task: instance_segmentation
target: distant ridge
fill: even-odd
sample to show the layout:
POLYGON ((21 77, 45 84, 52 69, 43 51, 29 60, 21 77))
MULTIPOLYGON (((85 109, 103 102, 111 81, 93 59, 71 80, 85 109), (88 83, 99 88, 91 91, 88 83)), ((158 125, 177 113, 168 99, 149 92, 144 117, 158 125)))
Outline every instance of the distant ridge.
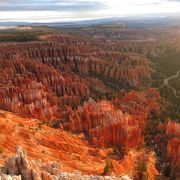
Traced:
POLYGON ((141 27, 139 28, 159 27, 164 26, 162 27, 169 26, 180 26, 180 16, 178 15, 171 16, 159 15, 155 16, 149 15, 150 16, 146 15, 147 16, 142 16, 122 17, 115 17, 107 18, 95 19, 79 21, 63 22, 41 23, 20 22, 0 22, 0 27, 3 26, 40 26, 59 27, 79 27, 95 25, 100 24, 115 23, 123 25, 130 27, 141 27))

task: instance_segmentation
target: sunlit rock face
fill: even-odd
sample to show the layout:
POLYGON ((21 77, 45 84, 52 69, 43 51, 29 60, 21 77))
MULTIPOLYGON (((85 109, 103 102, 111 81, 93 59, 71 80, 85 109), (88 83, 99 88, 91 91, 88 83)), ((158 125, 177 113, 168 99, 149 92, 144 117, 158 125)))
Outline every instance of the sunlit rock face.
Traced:
POLYGON ((14 112, 18 114, 36 118, 44 120, 51 120, 59 117, 58 112, 62 111, 63 106, 68 105, 71 107, 75 107, 79 103, 80 99, 89 95, 89 90, 85 82, 81 79, 56 70, 49 66, 40 62, 35 62, 31 60, 26 59, 6 61, 0 60, 1 76, 0 80, 1 84, 0 91, 0 108, 14 112))
POLYGON ((167 156, 170 161, 171 161, 171 165, 175 175, 175 177, 180 177, 180 123, 177 123, 172 121, 168 121, 167 125, 166 126, 166 134, 168 137, 167 152, 167 156))
MULTIPOLYGON (((30 168, 34 168, 40 174, 42 169, 51 167, 52 162, 60 162, 60 176, 65 177, 73 178, 77 176, 77 173, 74 173, 74 170, 77 170, 83 174, 79 176, 85 179, 88 177, 102 179, 106 177, 99 176, 97 175, 101 175, 106 164, 106 157, 114 151, 110 148, 99 148, 92 146, 87 142, 82 134, 78 135, 67 132, 61 129, 56 129, 49 127, 37 120, 27 118, 23 118, 12 113, 0 110, 0 131, 1 129, 0 144, 1 150, 0 157, 0 161, 1 167, 8 167, 10 171, 15 173, 14 176, 23 175, 19 174, 19 164, 23 169, 30 168), (14 156, 14 154, 17 149, 15 144, 20 144, 23 148, 27 150, 27 154, 20 148, 19 152, 23 152, 14 156), (21 156, 28 161, 17 161, 21 156), (84 176, 84 174, 88 174, 90 176, 84 176), (27 167, 26 163, 29 164, 27 167), (5 159, 7 161, 4 163, 5 159)), ((106 175, 116 174, 110 178, 119 176, 118 179, 126 174, 133 179, 137 166, 137 162, 144 157, 148 166, 148 171, 149 175, 153 177, 158 174, 158 173, 155 167, 155 157, 153 152, 146 152, 145 150, 139 151, 132 149, 128 152, 127 152, 123 158, 110 158, 111 165, 110 172, 106 175)), ((10 174, 6 171, 1 171, 3 179, 10 174)), ((25 172, 30 172, 28 171, 22 171, 25 172)), ((45 170, 46 173, 47 168, 45 170)))
POLYGON ((179 123, 172 121, 168 121, 166 128, 166 135, 171 136, 180 136, 180 123, 179 123))
MULTIPOLYGON (((0 167, 0 178, 3 180, 19 180, 23 179, 32 180, 47 180, 51 179, 54 180, 59 179, 70 180, 68 179, 75 180, 80 179, 84 180, 88 179, 93 180, 106 180, 104 179, 113 180, 133 180, 126 175, 120 176, 116 176, 113 172, 112 174, 107 176, 93 175, 84 175, 80 172, 78 170, 74 170, 74 171, 70 173, 68 172, 62 172, 61 170, 62 166, 61 164, 54 161, 53 162, 43 163, 42 161, 38 160, 29 160, 25 150, 24 150, 19 146, 17 146, 16 151, 16 155, 9 157, 3 166, 0 167)), ((154 177, 159 174, 155 168, 155 160, 154 155, 151 151, 147 154, 143 152, 139 154, 135 154, 133 155, 133 152, 130 153, 132 157, 128 160, 125 156, 126 160, 125 164, 127 165, 131 165, 132 167, 132 164, 128 164, 133 156, 138 156, 136 160, 146 162, 148 165, 147 173, 149 179, 154 179, 154 177)), ((115 165, 116 166, 117 166, 116 162, 112 162, 113 170, 115 165)), ((135 178, 139 178, 137 173, 135 178)))
POLYGON ((1 167, 1 173, 0 177, 5 180, 9 178, 10 179, 18 179, 16 180, 23 179, 27 180, 40 179, 46 180, 50 179, 54 179, 57 178, 60 174, 60 169, 61 171, 60 164, 59 164, 55 162, 50 163, 46 165, 40 162, 33 161, 29 161, 25 151, 19 146, 17 146, 16 155, 9 158, 5 164, 4 167, 1 167))
POLYGON ((146 92, 142 93, 132 92, 125 94, 123 97, 112 100, 112 102, 103 100, 103 101, 96 102, 91 99, 82 106, 78 107, 76 111, 71 112, 69 117, 66 122, 62 124, 65 129, 80 133, 83 132, 89 137, 92 144, 102 147, 110 145, 114 145, 119 146, 125 151, 131 148, 135 148, 142 144, 144 140, 143 135, 142 135, 146 127, 146 125, 150 116, 158 113, 159 109, 159 104, 157 100, 161 98, 155 89, 151 89, 146 92))
POLYGON ((61 172, 61 165, 58 163, 54 161, 55 162, 50 162, 47 164, 42 163, 42 162, 37 160, 35 161, 29 160, 25 150, 24 150, 19 146, 17 146, 16 153, 16 155, 9 157, 4 166, 0 167, 0 178, 3 180, 23 180, 21 179, 28 180, 51 180, 62 179, 66 180, 70 179, 73 180, 82 179, 84 180, 89 179, 94 180, 92 179, 102 180, 106 179, 113 180, 117 179, 122 180, 132 180, 127 176, 118 177, 114 175, 110 176, 104 176, 106 177, 100 176, 93 176, 83 175, 78 171, 77 170, 71 173, 65 172, 61 172))
POLYGON ((107 82, 114 83, 121 86, 135 86, 141 84, 143 79, 150 79, 152 70, 150 61, 140 54, 129 52, 120 52, 119 50, 111 49, 106 49, 101 41, 97 42, 93 40, 77 36, 66 35, 56 36, 49 35, 41 37, 42 41, 37 42, 17 43, 5 43, 0 45, 0 69, 1 73, 0 80, 0 108, 14 112, 25 116, 37 118, 47 122, 56 119, 63 119, 66 111, 77 107, 81 102, 90 97, 96 98, 112 92, 113 88, 108 87, 105 85, 107 82))
POLYGON ((15 43, 0 44, 0 69, 1 73, 0 80, 1 85, 0 90, 0 107, 7 110, 26 116, 32 117, 48 121, 55 119, 61 119, 61 116, 67 108, 76 108, 85 99, 87 99, 92 96, 95 97, 104 93, 110 93, 114 90, 105 86, 106 81, 112 82, 126 86, 134 86, 141 84, 141 80, 145 78, 150 79, 152 71, 150 62, 144 56, 134 53, 116 52, 115 50, 107 51, 97 43, 83 38, 75 37, 65 35, 67 36, 59 36, 55 39, 50 39, 50 41, 46 41, 49 37, 44 37, 43 42, 15 43))
POLYGON ((74 130, 76 132, 84 132, 89 136, 90 140, 94 145, 103 147, 109 145, 126 145, 129 147, 134 147, 139 145, 143 140, 141 137, 141 130, 137 124, 136 123, 135 119, 127 114, 123 114, 120 110, 115 109, 115 108, 111 102, 105 101, 101 101, 97 103, 92 100, 89 100, 88 102, 83 105, 83 107, 79 107, 77 111, 73 112, 68 123, 68 129, 74 130), (133 138, 133 134, 136 134, 136 139, 133 138))
POLYGON ((142 78, 150 78, 152 72, 151 65, 150 61, 143 56, 139 54, 130 52, 121 52, 115 49, 107 49, 103 46, 103 42, 97 42, 90 39, 86 39, 79 37, 74 37, 65 35, 67 36, 60 36, 49 39, 45 36, 42 42, 26 43, 22 44, 22 43, 4 45, 1 47, 0 54, 1 59, 20 59, 18 58, 32 59, 54 67, 56 69, 68 72, 74 71, 73 72, 87 76, 91 75, 100 77, 99 76, 121 82, 132 86, 136 86, 137 84, 141 83, 142 78), (50 41, 45 41, 48 39, 50 41))
POLYGON ((165 152, 168 163, 168 167, 172 168, 171 169, 171 176, 174 178, 179 178, 180 176, 180 156, 180 123, 174 121, 169 119, 167 119, 167 120, 164 124, 160 123, 159 125, 159 129, 164 132, 164 136, 162 137, 161 137, 163 142, 166 142, 166 147, 163 148, 166 150, 166 152, 165 152), (165 138, 166 140, 166 141, 164 140, 165 138))

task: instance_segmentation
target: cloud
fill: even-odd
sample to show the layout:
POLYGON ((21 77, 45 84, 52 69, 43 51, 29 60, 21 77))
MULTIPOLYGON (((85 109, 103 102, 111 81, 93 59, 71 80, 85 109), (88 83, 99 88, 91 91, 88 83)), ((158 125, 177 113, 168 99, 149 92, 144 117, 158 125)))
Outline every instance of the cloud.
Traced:
POLYGON ((0 21, 32 21, 36 22, 38 21, 45 22, 49 22, 78 20, 114 17, 130 16, 148 14, 174 13, 180 13, 180 0, 135 0, 137 1, 131 0, 0 0, 0 21))
POLYGON ((180 0, 166 0, 164 1, 175 2, 180 2, 180 0))
POLYGON ((147 6, 156 5, 154 6, 159 5, 163 4, 163 2, 155 2, 153 3, 132 3, 132 5, 139 6, 147 6))
POLYGON ((105 7, 104 3, 99 1, 85 0, 43 0, 40 1, 36 0, 25 0, 27 1, 19 0, 15 0, 17 1, 11 0, 2 0, 0 3, 1 3, 0 7, 0 11, 85 11, 98 9, 102 8, 106 8, 105 7))

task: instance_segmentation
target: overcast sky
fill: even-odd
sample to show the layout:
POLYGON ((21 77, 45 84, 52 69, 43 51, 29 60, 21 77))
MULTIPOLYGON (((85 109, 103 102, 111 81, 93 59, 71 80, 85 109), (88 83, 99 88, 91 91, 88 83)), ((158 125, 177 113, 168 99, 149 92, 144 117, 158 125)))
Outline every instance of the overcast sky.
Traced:
POLYGON ((68 21, 81 20, 98 18, 117 17, 138 15, 147 14, 151 14, 164 13, 162 14, 171 13, 180 13, 180 0, 0 0, 0 22, 11 21, 16 21, 39 22, 47 22, 68 21))

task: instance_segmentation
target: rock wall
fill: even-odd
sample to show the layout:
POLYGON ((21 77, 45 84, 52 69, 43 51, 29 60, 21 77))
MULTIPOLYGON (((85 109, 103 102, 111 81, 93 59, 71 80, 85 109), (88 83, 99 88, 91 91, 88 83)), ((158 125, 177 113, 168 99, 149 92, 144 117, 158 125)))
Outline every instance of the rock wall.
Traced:
POLYGON ((166 135, 173 137, 174 136, 178 136, 176 137, 180 136, 180 123, 179 123, 172 121, 168 121, 166 127, 166 135))
MULTIPOLYGON (((116 148, 117 152, 112 148, 98 148, 87 141, 87 138, 82 134, 76 134, 64 131, 65 130, 52 128, 35 119, 23 118, 12 113, 0 110, 0 133, 1 131, 0 140, 0 165, 5 164, 4 162, 14 155, 16 151, 16 145, 18 144, 26 150, 30 164, 33 162, 38 162, 38 167, 39 169, 39 162, 44 165, 49 164, 48 162, 53 162, 55 161, 61 163, 61 174, 59 175, 70 177, 75 177, 80 173, 74 173, 74 170, 77 170, 83 174, 90 175, 87 177, 95 178, 103 173, 107 158, 109 158, 112 163, 112 167, 110 167, 110 171, 105 175, 111 175, 111 173, 115 173, 115 177, 119 176, 120 177, 126 174, 133 179, 136 172, 136 166, 139 159, 142 155, 147 157, 148 161, 147 162, 154 165, 155 158, 151 158, 153 157, 143 149, 139 150, 132 149, 123 156, 120 153, 120 149, 116 148)), ((153 175, 155 171, 151 167, 148 172, 153 175)), ((86 180, 87 176, 80 175, 85 178, 86 180)), ((102 176, 97 178, 103 178, 102 176)))
POLYGON ((72 173, 61 172, 61 166, 59 163, 55 162, 50 162, 47 164, 42 163, 40 160, 32 161, 34 160, 29 160, 27 155, 25 151, 19 146, 17 146, 17 148, 16 155, 13 156, 8 159, 4 166, 0 167, 0 179, 5 180, 42 180, 54 180, 59 179, 70 180, 68 179, 75 180, 80 180, 80 179, 84 180, 89 179, 94 180, 92 179, 101 180, 106 179, 113 180, 117 179, 122 180, 132 180, 127 176, 118 177, 114 175, 104 177, 102 176, 95 176, 91 175, 91 176, 86 175, 82 175, 79 171, 75 171, 72 173))
POLYGON ((112 102, 108 101, 102 101, 96 102, 91 99, 82 106, 78 107, 76 111, 70 113, 70 115, 62 125, 65 129, 80 133, 83 132, 90 138, 90 140, 94 145, 103 147, 109 145, 119 146, 124 152, 131 148, 135 148, 142 144, 144 140, 142 135, 146 127, 147 122, 149 117, 159 112, 159 105, 158 100, 160 97, 155 89, 150 89, 143 93, 138 93, 134 91, 129 93, 125 93, 123 97, 112 100, 112 102))
POLYGON ((49 164, 45 165, 40 162, 33 161, 29 161, 25 151, 20 147, 18 145, 16 155, 9 158, 6 163, 4 167, 1 167, 0 172, 0 177, 4 179, 8 179, 8 175, 12 176, 12 179, 15 179, 15 176, 17 180, 22 179, 27 180, 42 179, 44 180, 53 179, 57 178, 60 174, 60 164, 53 162, 49 164))
POLYGON ((171 161, 172 172, 173 172, 175 177, 179 178, 180 176, 180 123, 174 122, 169 120, 166 126, 166 134, 168 138, 167 151, 167 156, 170 161, 171 161))
POLYGON ((63 111, 63 107, 67 105, 73 108, 79 104, 81 99, 89 96, 89 89, 85 81, 84 81, 78 77, 65 73, 58 71, 51 67, 47 65, 40 62, 36 62, 28 59, 20 59, 16 60, 0 60, 0 69, 1 73, 0 82, 1 83, 0 90, 0 108, 14 112, 24 116, 32 117, 43 120, 51 120, 56 119, 61 117, 57 114, 63 111))
POLYGON ((104 101, 96 102, 91 99, 86 103, 84 103, 83 107, 79 107, 77 111, 71 113, 70 116, 69 121, 63 124, 63 125, 65 129, 69 129, 75 132, 84 132, 90 139, 90 140, 94 145, 103 147, 109 145, 126 146, 128 146, 124 148, 130 148, 137 147, 143 140, 142 136, 141 135, 141 130, 137 124, 136 123, 136 119, 132 117, 127 114, 123 114, 120 110, 115 109, 111 103, 112 102, 104 101), (137 134, 135 139, 133 134, 137 134))
POLYGON ((1 73, 0 80, 0 108, 14 112, 24 116, 32 117, 40 119, 44 121, 50 121, 54 119, 64 119, 65 111, 76 108, 83 101, 89 98, 89 97, 98 98, 103 95, 114 91, 113 87, 120 88, 123 86, 135 86, 141 83, 142 79, 146 78, 150 79, 152 70, 151 68, 151 64, 146 58, 141 55, 134 53, 104 50, 104 48, 93 40, 83 38, 83 37, 67 35, 50 35, 48 36, 42 36, 42 41, 37 42, 17 43, 2 43, 0 46, 0 69, 1 73))
POLYGON ((0 59, 12 59, 27 58, 40 61, 53 67, 67 72, 71 71, 88 76, 90 75, 112 79, 119 82, 126 83, 132 86, 136 86, 137 84, 141 83, 142 78, 150 78, 152 70, 150 66, 152 65, 146 58, 139 54, 133 53, 122 53, 118 51, 105 51, 99 44, 99 47, 95 47, 96 43, 93 42, 87 43, 87 41, 79 39, 76 37, 62 37, 57 38, 57 41, 42 42, 24 43, 17 43, 5 45, 1 45, 0 54, 0 59))

